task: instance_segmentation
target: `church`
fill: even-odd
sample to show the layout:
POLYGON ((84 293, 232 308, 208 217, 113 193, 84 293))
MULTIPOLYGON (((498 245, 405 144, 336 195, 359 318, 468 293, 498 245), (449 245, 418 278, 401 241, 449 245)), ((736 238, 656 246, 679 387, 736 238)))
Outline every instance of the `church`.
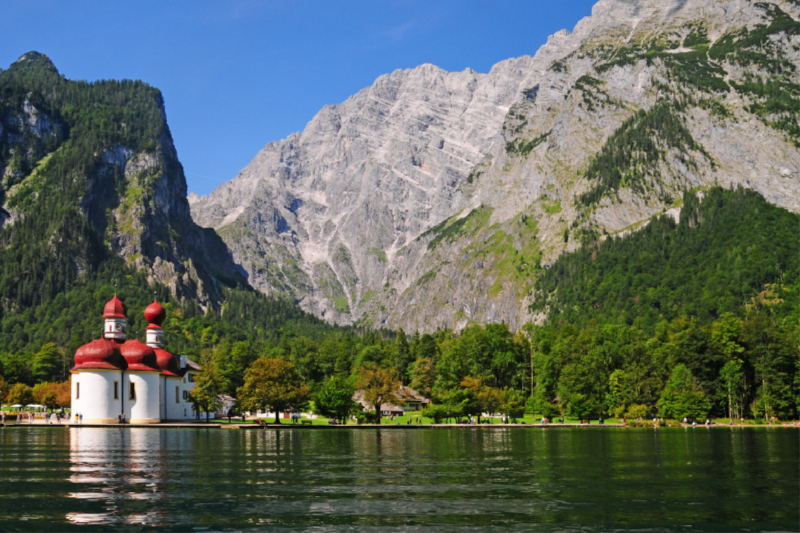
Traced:
POLYGON ((127 424, 153 424, 165 421, 195 419, 197 415, 190 400, 189 393, 194 387, 195 379, 202 368, 184 355, 176 356, 163 349, 164 332, 162 326, 167 311, 156 301, 145 308, 145 318, 148 323, 145 344, 136 339, 127 340, 127 308, 116 296, 104 306, 103 315, 105 322, 102 337, 79 348, 75 353, 71 387, 71 414, 82 414, 84 424, 118 424, 123 413, 127 424))

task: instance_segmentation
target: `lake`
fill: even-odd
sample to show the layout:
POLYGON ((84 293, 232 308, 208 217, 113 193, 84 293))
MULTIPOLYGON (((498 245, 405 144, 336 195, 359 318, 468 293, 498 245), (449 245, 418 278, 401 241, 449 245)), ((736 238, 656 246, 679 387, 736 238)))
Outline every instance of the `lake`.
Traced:
POLYGON ((199 531, 219 530, 406 531, 696 531, 800 531, 800 430, 783 428, 602 429, 315 430, 73 429, 55 428, 8 428, 0 430, 0 531, 138 530, 199 531))

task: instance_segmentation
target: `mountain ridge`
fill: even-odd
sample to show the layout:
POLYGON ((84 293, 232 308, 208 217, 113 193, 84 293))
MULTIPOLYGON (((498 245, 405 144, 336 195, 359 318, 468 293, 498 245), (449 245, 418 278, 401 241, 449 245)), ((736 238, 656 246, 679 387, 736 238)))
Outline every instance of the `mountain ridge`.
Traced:
POLYGON ((248 275, 250 283, 263 292, 289 295, 305 309, 333 321, 429 331, 438 328, 462 328, 471 321, 504 321, 514 327, 543 318, 527 312, 539 269, 588 240, 637 228, 658 213, 679 208, 683 190, 718 185, 751 187, 774 204, 796 212, 800 207, 797 191, 800 164, 791 117, 795 117, 798 54, 797 5, 787 1, 766 2, 685 0, 668 2, 603 0, 571 32, 559 31, 533 56, 509 59, 495 65, 488 74, 448 73, 427 65, 386 75, 341 104, 324 107, 302 132, 267 145, 237 177, 205 197, 191 197, 192 216, 202 226, 216 228, 248 275), (766 77, 789 94, 790 104, 780 104, 757 80, 766 77), (647 147, 637 146, 637 138, 647 139, 647 147))

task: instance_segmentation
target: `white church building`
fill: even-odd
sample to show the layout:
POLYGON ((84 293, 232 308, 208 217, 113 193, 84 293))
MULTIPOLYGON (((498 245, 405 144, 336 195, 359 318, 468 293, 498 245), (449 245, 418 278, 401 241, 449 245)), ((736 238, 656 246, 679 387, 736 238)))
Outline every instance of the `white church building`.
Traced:
POLYGON ((72 369, 72 390, 71 413, 82 415, 84 424, 118 424, 120 415, 124 413, 125 421, 132 424, 152 424, 164 421, 193 419, 197 417, 188 394, 194 387, 195 378, 202 369, 184 355, 179 357, 164 350, 162 324, 166 316, 165 309, 156 301, 145 309, 145 318, 148 322, 145 344, 137 340, 126 340, 127 328, 127 311, 125 305, 116 296, 104 306, 103 317, 105 321, 103 336, 79 348, 75 355, 75 365, 72 369))

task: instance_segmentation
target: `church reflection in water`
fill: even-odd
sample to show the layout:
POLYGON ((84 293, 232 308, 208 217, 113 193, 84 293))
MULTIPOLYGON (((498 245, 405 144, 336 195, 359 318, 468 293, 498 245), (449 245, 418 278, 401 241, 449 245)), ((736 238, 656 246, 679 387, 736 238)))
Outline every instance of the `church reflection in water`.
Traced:
POLYGON ((132 524, 153 526, 164 525, 174 521, 168 519, 159 502, 165 499, 164 484, 169 456, 166 432, 147 429, 75 428, 70 430, 70 481, 79 487, 68 496, 78 499, 102 502, 105 512, 93 513, 67 513, 67 520, 76 524, 132 524))

